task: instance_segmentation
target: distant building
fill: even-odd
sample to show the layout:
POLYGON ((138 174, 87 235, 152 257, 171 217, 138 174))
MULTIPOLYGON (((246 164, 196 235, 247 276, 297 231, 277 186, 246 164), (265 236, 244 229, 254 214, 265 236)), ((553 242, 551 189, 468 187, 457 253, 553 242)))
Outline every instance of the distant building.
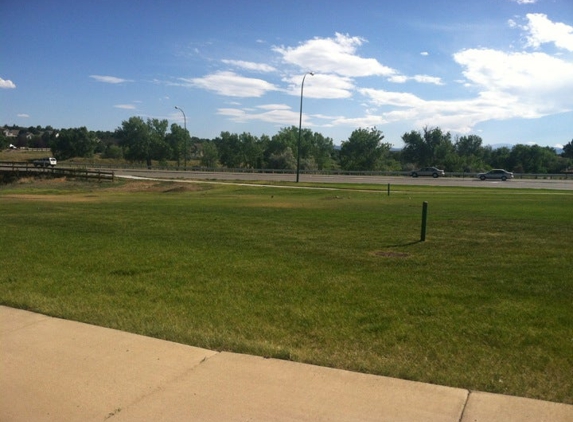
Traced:
POLYGON ((19 134, 20 130, 18 129, 3 129, 3 135, 8 138, 17 138, 19 134))

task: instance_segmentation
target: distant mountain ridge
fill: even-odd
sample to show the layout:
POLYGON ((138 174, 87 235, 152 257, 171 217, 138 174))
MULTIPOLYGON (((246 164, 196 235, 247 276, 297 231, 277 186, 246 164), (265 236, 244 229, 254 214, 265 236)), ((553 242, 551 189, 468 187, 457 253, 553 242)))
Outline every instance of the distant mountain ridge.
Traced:
MULTIPOLYGON (((511 149, 516 145, 514 144, 502 143, 500 143, 496 144, 488 145, 492 147, 492 149, 496 149, 504 147, 511 149)), ((562 148, 554 147, 550 147, 553 148, 557 154, 559 155, 563 153, 563 149, 562 148)))
POLYGON ((489 146, 493 149, 506 148, 512 149, 514 145, 515 144, 503 143, 499 143, 495 144, 487 145, 484 146, 489 146))
MULTIPOLYGON (((507 148, 511 150, 516 144, 502 143, 496 143, 498 144, 484 145, 482 146, 487 147, 491 147, 492 149, 507 148)), ((563 153, 563 149, 562 148, 552 147, 555 151, 557 155, 561 155, 563 153)), ((390 151, 395 152, 399 152, 404 148, 402 147, 392 147, 390 151)))

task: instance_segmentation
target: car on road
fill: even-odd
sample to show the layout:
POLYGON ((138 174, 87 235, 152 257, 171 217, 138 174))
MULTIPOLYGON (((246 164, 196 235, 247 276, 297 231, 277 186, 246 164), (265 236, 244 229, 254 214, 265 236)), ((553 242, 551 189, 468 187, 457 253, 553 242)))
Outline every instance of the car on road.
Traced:
POLYGON ((446 175, 444 171, 434 167, 425 167, 418 170, 415 170, 411 172, 411 176, 413 177, 426 176, 431 176, 435 178, 442 176, 442 177, 446 175))
POLYGON ((44 158, 33 160, 33 165, 36 167, 53 167, 57 165, 57 162, 56 158, 51 157, 48 157, 44 158))
POLYGON ((507 171, 503 169, 494 169, 484 173, 480 173, 476 176, 481 180, 492 179, 505 181, 514 177, 513 173, 507 171))

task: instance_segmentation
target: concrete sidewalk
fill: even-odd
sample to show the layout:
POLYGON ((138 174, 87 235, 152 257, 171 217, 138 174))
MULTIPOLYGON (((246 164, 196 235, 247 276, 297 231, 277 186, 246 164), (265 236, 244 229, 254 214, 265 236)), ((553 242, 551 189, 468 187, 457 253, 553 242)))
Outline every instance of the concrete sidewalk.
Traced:
POLYGON ((0 420, 4 422, 21 421, 218 421, 422 421, 427 422, 526 421, 573 422, 573 406, 535 400, 477 392, 283 361, 230 353, 222 353, 60 319, 0 306, 0 420))

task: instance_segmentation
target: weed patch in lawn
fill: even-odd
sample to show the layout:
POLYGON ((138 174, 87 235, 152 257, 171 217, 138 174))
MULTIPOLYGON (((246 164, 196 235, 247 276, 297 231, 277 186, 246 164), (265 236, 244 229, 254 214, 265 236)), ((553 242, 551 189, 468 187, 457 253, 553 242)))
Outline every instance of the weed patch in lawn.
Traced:
POLYGON ((405 258, 409 256, 409 254, 400 252, 384 251, 376 251, 371 253, 373 254, 373 255, 381 257, 396 258, 405 258))

